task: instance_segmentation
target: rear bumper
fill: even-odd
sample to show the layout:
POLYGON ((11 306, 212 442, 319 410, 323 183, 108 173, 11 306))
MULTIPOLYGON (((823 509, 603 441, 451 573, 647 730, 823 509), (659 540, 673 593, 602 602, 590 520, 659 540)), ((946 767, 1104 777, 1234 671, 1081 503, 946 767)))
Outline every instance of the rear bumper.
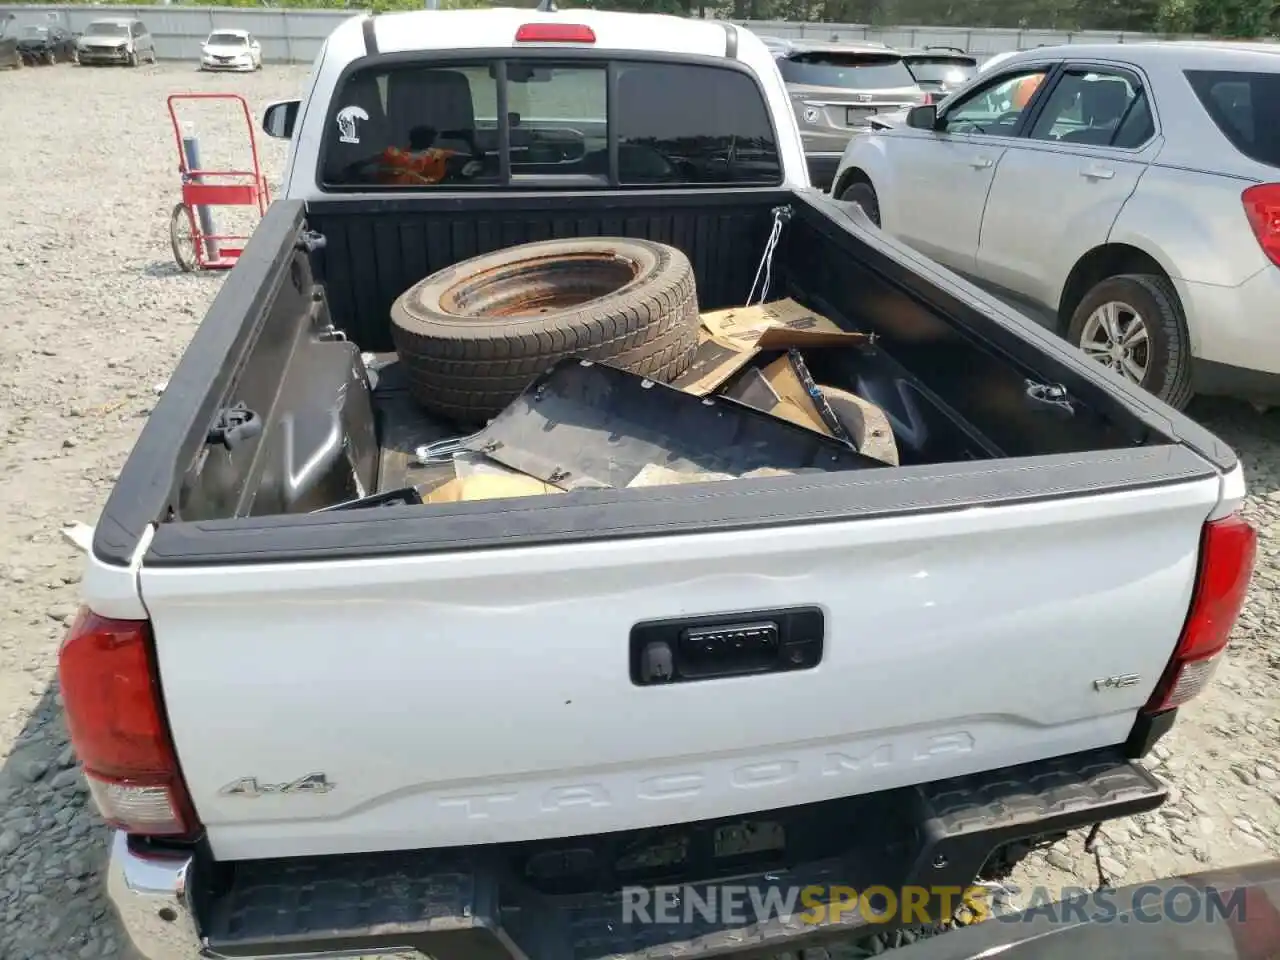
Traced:
MULTIPOLYGON (((1216 365, 1269 374, 1280 374, 1280 325, 1275 321, 1280 314, 1280 267, 1268 265, 1239 285, 1231 287, 1177 280, 1174 284, 1183 306, 1191 338, 1195 360, 1216 365)), ((1206 385, 1206 391, 1219 386, 1214 392, 1235 393, 1230 383, 1206 385)))
POLYGON ((184 960, 192 956, 199 941, 195 909, 190 897, 195 858, 188 854, 161 856, 142 853, 132 846, 128 837, 117 831, 112 838, 106 877, 107 893, 129 938, 145 960, 184 960))
POLYGON ((189 855, 162 860, 139 851, 121 834, 114 838, 109 866, 108 893, 135 948, 147 960, 185 960, 197 950, 220 957, 316 957, 410 951, 441 960, 582 960, 661 957, 762 956, 938 918, 955 907, 994 849, 1153 809, 1163 803, 1165 788, 1117 747, 909 788, 752 816, 750 829, 739 818, 644 831, 525 844, 208 865, 189 855), (771 853, 723 851, 723 836, 751 839, 773 834, 786 836, 785 846, 771 853))

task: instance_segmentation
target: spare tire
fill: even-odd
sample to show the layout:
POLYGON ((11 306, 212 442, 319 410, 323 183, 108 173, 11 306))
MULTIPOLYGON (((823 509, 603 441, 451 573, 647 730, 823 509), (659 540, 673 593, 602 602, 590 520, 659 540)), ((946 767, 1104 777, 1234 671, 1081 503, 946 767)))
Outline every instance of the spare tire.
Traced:
POLYGON ((600 361, 664 382, 682 374, 689 366, 697 346, 699 316, 693 268, 683 252, 658 242, 617 238, 555 240, 526 244, 469 259, 424 279, 404 292, 391 307, 392 338, 408 376, 410 394, 425 408, 460 424, 479 424, 497 414, 555 361, 571 355, 600 361))

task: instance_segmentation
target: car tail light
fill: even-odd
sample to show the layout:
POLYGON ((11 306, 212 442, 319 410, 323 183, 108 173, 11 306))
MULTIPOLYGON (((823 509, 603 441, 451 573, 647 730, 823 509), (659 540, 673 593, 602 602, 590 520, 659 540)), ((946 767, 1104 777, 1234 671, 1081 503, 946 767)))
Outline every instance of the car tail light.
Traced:
POLYGON ((1180 706, 1204 691, 1216 668, 1233 627, 1243 607, 1256 555, 1256 530, 1237 514, 1207 522, 1203 528, 1198 571, 1190 609, 1175 651, 1146 708, 1145 712, 1157 712, 1180 706))
POLYGON ((63 642, 59 655, 59 676, 71 740, 101 815, 111 824, 133 835, 192 837, 199 827, 178 765, 164 718, 155 666, 149 621, 108 619, 83 607, 63 642))
POLYGON ((1249 223, 1263 251, 1274 264, 1280 265, 1280 184, 1259 184, 1246 189, 1242 195, 1242 200, 1249 223))
POLYGON ((921 105, 927 106, 931 105, 935 102, 934 95, 927 92, 922 95, 921 105))
POLYGON ((597 41, 592 29, 586 25, 553 23, 529 23, 519 27, 516 34, 516 42, 569 43, 581 43, 592 44, 597 41))

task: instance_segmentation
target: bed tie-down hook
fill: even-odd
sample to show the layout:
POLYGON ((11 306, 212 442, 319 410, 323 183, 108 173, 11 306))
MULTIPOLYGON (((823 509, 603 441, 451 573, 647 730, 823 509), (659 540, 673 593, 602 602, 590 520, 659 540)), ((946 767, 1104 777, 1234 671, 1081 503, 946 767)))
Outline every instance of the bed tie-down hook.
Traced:
POLYGON ((1025 395, 1030 405, 1060 418, 1067 419, 1073 417, 1076 412, 1073 401, 1065 386, 1056 383, 1048 384, 1026 378, 1025 383, 1026 390, 1025 395))
POLYGON ((761 303, 766 302, 772 279, 772 262, 784 225, 790 221, 793 212, 790 206, 783 205, 772 209, 773 222, 769 236, 749 294, 745 305, 749 307, 755 302, 761 303), (760 286, 759 301, 755 300, 757 286, 760 286), (763 286, 759 285, 763 276, 763 286))

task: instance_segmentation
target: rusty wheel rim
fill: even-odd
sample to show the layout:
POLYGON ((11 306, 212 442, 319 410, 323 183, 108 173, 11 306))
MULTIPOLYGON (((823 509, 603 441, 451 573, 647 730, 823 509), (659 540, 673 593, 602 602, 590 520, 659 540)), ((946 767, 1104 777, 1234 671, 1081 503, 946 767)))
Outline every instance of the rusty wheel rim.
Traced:
POLYGON ((608 250, 532 258, 502 265, 470 276, 446 289, 440 296, 440 310, 457 321, 502 319, 519 322, 533 321, 620 292, 637 279, 641 265, 608 250))

